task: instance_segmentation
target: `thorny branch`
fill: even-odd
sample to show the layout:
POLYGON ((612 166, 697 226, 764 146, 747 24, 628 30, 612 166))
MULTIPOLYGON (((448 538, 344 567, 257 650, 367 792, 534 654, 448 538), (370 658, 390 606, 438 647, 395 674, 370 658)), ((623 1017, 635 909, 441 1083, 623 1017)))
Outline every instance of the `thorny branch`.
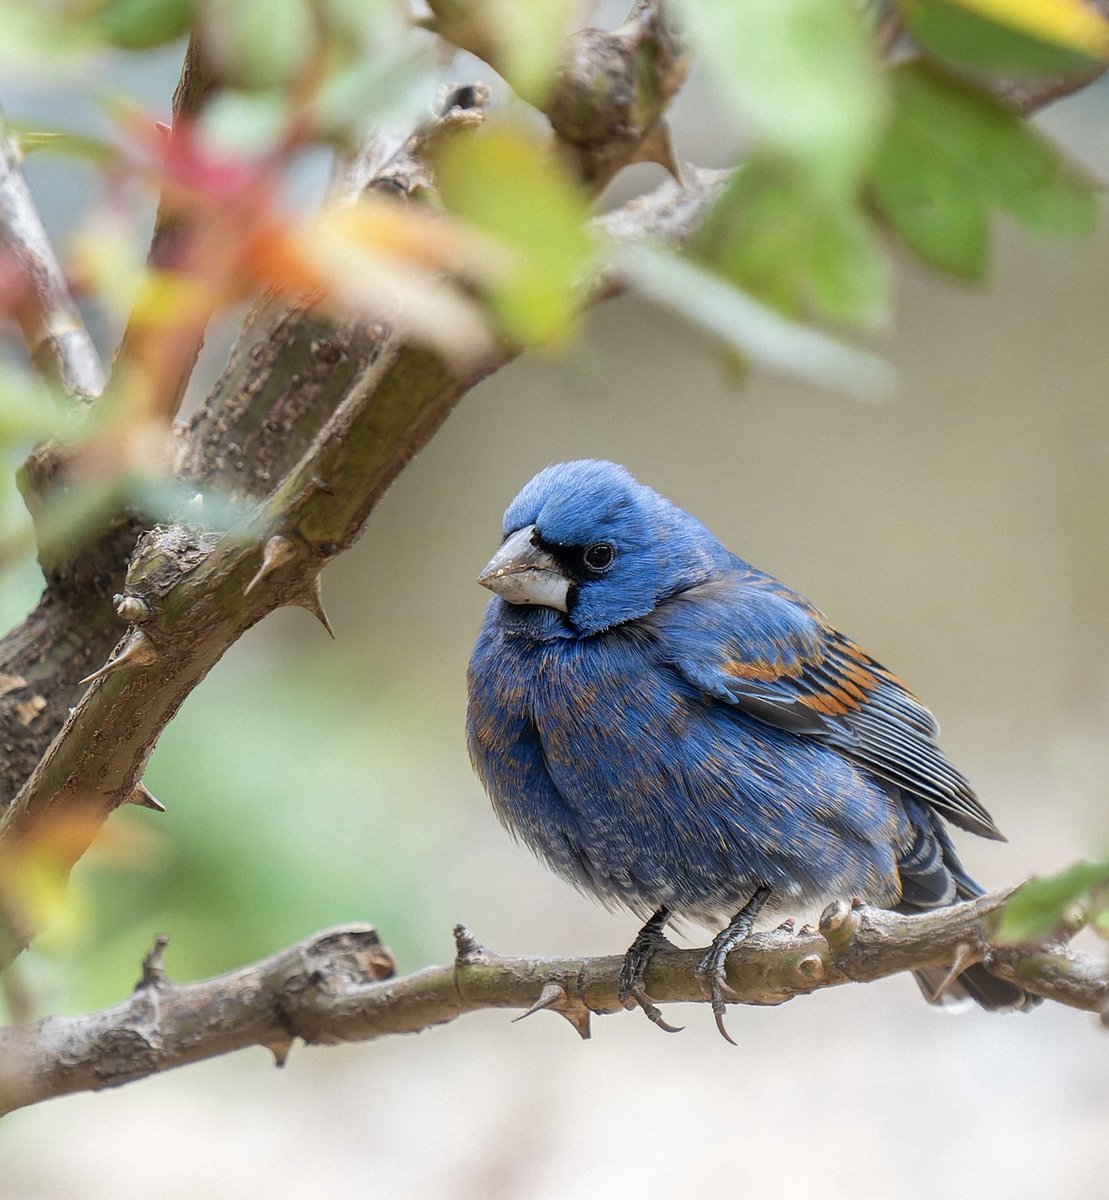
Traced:
MULTIPOLYGON (((185 522, 145 532, 128 560, 98 561, 95 573, 81 579, 71 607, 90 614, 76 655, 71 622, 59 622, 49 594, 27 625, 46 624, 34 645, 14 635, 0 646, 0 672, 19 682, 9 703, 27 700, 22 691, 49 691, 51 705, 31 727, 7 718, 0 695, 0 729, 7 762, 0 762, 0 799, 9 801, 0 831, 0 845, 23 838, 40 819, 80 812, 82 835, 67 839, 68 866, 80 857, 101 822, 122 802, 151 803, 140 780, 157 738, 189 693, 240 635, 277 606, 307 607, 326 624, 318 581, 323 565, 355 541, 382 492, 475 382, 516 355, 507 344, 475 365, 452 365, 388 328, 357 321, 341 322, 268 298, 251 314, 214 393, 179 438, 180 477, 197 485, 220 487, 256 505, 248 521, 228 534, 206 526, 203 506, 185 522), (56 647, 64 663, 50 662, 56 647)), ((639 119, 608 163, 633 162, 644 140, 655 136, 663 113, 685 74, 685 64, 668 52, 648 53, 652 41, 669 37, 651 5, 608 39, 614 51, 598 68, 598 87, 622 106, 634 101, 639 119), (621 88, 603 86, 614 70, 621 73, 621 88)), ((379 169, 392 191, 403 197, 427 180, 412 156, 435 135, 432 129, 401 149, 402 172, 393 158, 379 169)), ((446 100, 438 119, 455 124, 480 121, 488 90, 467 86, 446 100)), ((192 105, 204 79, 191 48, 178 96, 178 109, 192 105)), ((24 920, 0 955, 3 966, 36 931, 24 920)), ((28 489, 33 494, 51 484, 51 458, 41 457, 28 489)), ((610 174, 587 169, 598 191, 610 174)))
MULTIPOLYGON (((42 559, 47 591, 28 619, 0 643, 0 847, 24 836, 41 817, 81 811, 88 838, 119 803, 156 804, 140 781, 156 739, 190 691, 240 635, 277 606, 302 605, 327 624, 319 593, 320 569, 356 539, 379 496, 476 381, 515 356, 511 346, 462 372, 379 325, 337 321, 271 297, 263 299, 247 319, 223 375, 200 412, 178 434, 178 476, 199 488, 223 488, 255 507, 251 519, 231 535, 206 527, 203 506, 185 522, 144 531, 126 513, 95 543, 72 554, 42 559)), ((152 955, 135 998, 107 1013, 0 1032, 0 1051, 10 1069, 9 1107, 83 1088, 106 1086, 255 1042, 282 1049, 295 1034, 310 1041, 351 1040, 416 1029, 483 1007, 545 1004, 584 1025, 588 1012, 614 1009, 617 961, 504 960, 469 947, 455 965, 384 983, 386 956, 367 930, 326 935, 226 978, 180 988, 163 981, 159 956, 152 955)), ((1106 976, 1092 961, 1063 950, 1024 951, 986 945, 980 921, 993 901, 911 919, 849 909, 817 934, 767 934, 733 956, 732 983, 748 1003, 775 1003, 818 987, 949 961, 967 938, 997 972, 1062 1003, 1103 1011, 1106 976)), ((625 165, 651 158, 675 169, 666 130, 666 112, 687 71, 683 48, 661 19, 659 3, 644 2, 621 30, 574 35, 558 87, 543 105, 556 136, 596 194, 625 165)), ((9 142, 0 143, 0 230, 30 264, 44 340, 72 392, 91 396, 100 390, 101 374, 53 257, 46 240, 18 232, 40 227, 9 142)), ((728 175, 686 167, 680 178, 598 220, 599 229, 616 240, 687 240, 728 175)), ((406 194, 423 182, 420 133, 390 158, 359 157, 346 181, 406 194)), ((690 954, 662 955, 648 976, 648 987, 660 1002, 694 998, 690 954)), ((194 115, 212 83, 192 43, 174 105, 177 119, 194 115)), ((59 481, 60 457, 44 451, 29 460, 21 482, 31 510, 59 481)), ((1011 98, 1029 112, 1090 81, 1070 75, 1011 98)), ((479 121, 488 95, 476 87, 458 91, 448 109, 465 122, 479 121)), ((167 214, 157 225, 151 252, 157 262, 172 250, 178 231, 167 214)), ((0 969, 35 931, 26 924, 0 952, 0 969)), ((594 299, 618 291, 619 280, 601 279, 594 299)), ((69 843, 74 862, 88 843, 75 836, 69 843)), ((167 414, 180 396, 180 387, 164 398, 167 414)), ((494 62, 493 48, 469 47, 494 62)), ((430 4, 440 20, 451 6, 430 4)))
MULTIPOLYGON (((310 1044, 350 1043, 423 1030, 490 1007, 522 1009, 525 1016, 546 1008, 565 1016, 584 1039, 590 1036, 590 1015, 618 1012, 617 981, 622 959, 506 958, 487 951, 462 925, 456 928, 456 961, 394 979, 392 957, 371 926, 354 926, 318 934, 261 962, 209 981, 180 985, 169 982, 162 967, 163 937, 144 960, 142 977, 131 997, 110 1009, 82 1016, 48 1018, 25 1028, 0 1031, 0 1113, 62 1095, 116 1086, 254 1044, 267 1047, 282 1066, 296 1037, 310 1044)), ((1009 892, 938 911, 909 917, 840 900, 827 907, 818 930, 785 928, 754 935, 728 958, 728 981, 743 1004, 772 1005, 828 987, 875 980, 908 970, 984 960, 995 973, 1060 1004, 1105 1015, 1109 1009, 1109 975, 1105 963, 1059 945, 1039 948, 998 945, 989 941, 992 921, 1009 892)), ((658 953, 646 975, 647 991, 662 1004, 705 1000, 694 974, 701 951, 675 949, 658 953)))

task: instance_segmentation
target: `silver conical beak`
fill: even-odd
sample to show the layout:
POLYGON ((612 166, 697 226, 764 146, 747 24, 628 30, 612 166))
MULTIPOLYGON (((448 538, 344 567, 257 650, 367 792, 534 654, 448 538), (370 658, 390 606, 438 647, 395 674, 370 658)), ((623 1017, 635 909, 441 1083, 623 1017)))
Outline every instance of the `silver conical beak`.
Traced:
POLYGON ((496 593, 512 604, 546 606, 562 612, 568 612, 567 597, 572 583, 553 556, 539 546, 533 538, 535 531, 533 524, 514 532, 502 545, 479 576, 478 583, 496 593))

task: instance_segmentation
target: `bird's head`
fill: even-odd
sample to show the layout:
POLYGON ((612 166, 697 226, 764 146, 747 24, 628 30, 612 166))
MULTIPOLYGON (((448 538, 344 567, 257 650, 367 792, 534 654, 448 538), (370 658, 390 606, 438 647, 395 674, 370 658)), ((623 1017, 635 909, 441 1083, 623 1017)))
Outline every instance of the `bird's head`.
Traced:
POLYGON ((546 467, 525 486, 505 513, 503 545, 479 577, 479 582, 514 606, 541 606, 561 613, 572 631, 586 636, 646 615, 664 598, 712 577, 726 553, 702 524, 636 480, 623 467, 607 461, 581 460, 546 467))

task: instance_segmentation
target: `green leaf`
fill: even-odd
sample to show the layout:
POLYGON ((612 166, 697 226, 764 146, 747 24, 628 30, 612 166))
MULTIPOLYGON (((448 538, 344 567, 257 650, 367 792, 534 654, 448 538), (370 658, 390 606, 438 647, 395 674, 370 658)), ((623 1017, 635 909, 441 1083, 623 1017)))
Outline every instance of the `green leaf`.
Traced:
POLYGON ((1042 232, 1088 232, 1097 218, 1098 203, 1095 187, 1069 167, 1059 150, 1009 109, 970 88, 925 67, 911 67, 897 71, 898 116, 922 138, 930 140, 952 159, 966 182, 988 201, 1042 232))
POLYGON ((893 371, 887 363, 861 350, 849 346, 816 329, 796 323, 693 262, 661 247, 640 244, 618 247, 613 259, 616 268, 638 291, 753 362, 811 383, 865 399, 877 399, 889 393, 893 385, 893 371))
POLYGON ((1109 883, 1109 860, 1098 862, 1081 861, 1055 875, 1033 879, 1020 888, 1006 906, 998 935, 1000 940, 1008 942, 1034 941, 1050 933, 1058 924, 1068 906, 1080 900, 1093 890, 1109 883))
POLYGON ((594 258, 595 246, 587 225, 590 209, 587 195, 561 162, 545 150, 532 133, 503 124, 449 139, 436 154, 437 180, 446 210, 491 236, 504 252, 504 264, 488 287, 488 297, 505 334, 511 339, 529 344, 561 341, 573 330, 579 305, 579 297, 594 258))
POLYGON ((576 0, 427 0, 432 13, 431 25, 442 38, 490 63, 523 99, 539 107, 543 106, 548 98, 562 57, 566 33, 581 9, 576 0))
POLYGON ((227 88, 219 91, 206 103, 200 117, 201 126, 209 139, 209 143, 220 155, 237 156, 260 156, 276 147, 286 128, 289 115, 288 98, 281 90, 242 90, 227 88))
POLYGON ((501 46, 501 66, 505 78, 521 98, 542 108, 550 94, 561 59, 564 40, 569 23, 579 10, 575 0, 491 0, 487 5, 491 27, 497 30, 501 46))
POLYGON ((0 449, 42 439, 56 430, 65 412, 65 406, 60 396, 36 374, 9 363, 0 363, 0 449))
POLYGON ((978 279, 986 269, 989 210, 1002 209, 1036 232, 1079 234, 1088 232, 1096 221, 1099 205, 1095 187, 1067 164, 1059 150, 1004 106, 926 66, 916 64, 893 71, 895 117, 875 160, 873 180, 877 201, 890 222, 924 258, 943 269, 968 278, 978 279))
POLYGON ((229 81, 245 87, 264 89, 278 89, 288 86, 305 70, 318 49, 316 24, 307 0, 197 0, 205 44, 229 81))
POLYGON ((876 201, 892 226, 923 259, 942 270, 973 281, 983 277, 987 265, 989 229, 987 207, 975 192, 964 187, 962 176, 948 155, 908 126, 898 123, 891 129, 872 167, 876 201))
POLYGON ((45 129, 40 126, 32 127, 21 121, 9 121, 9 128, 15 133, 20 151, 26 156, 33 154, 62 154, 84 159, 99 167, 103 167, 116 163, 121 157, 121 150, 111 142, 93 135, 60 129, 45 129))
POLYGON ((353 138, 376 121, 400 127, 413 127, 426 118, 427 98, 436 91, 433 77, 414 56, 397 55, 392 58, 380 55, 359 58, 345 66, 331 70, 311 103, 316 126, 327 134, 346 134, 353 138))
POLYGON ((870 224, 854 202, 834 203, 813 186, 808 176, 777 156, 755 155, 741 168, 704 223, 696 243, 697 256, 759 298, 789 314, 810 313, 840 321, 858 323, 871 322, 885 311, 889 286, 888 266, 870 224))
POLYGON ((939 58, 964 66, 1010 74, 1065 74, 1087 69, 1109 49, 1109 24, 1081 0, 901 0, 909 30, 924 49, 939 58))
POLYGON ((1091 923, 1096 932, 1102 937, 1109 939, 1109 906, 1104 907, 1100 907, 1097 912, 1093 915, 1091 923))
POLYGON ((95 15, 94 24, 106 41, 125 49, 145 49, 172 41, 188 31, 193 17, 193 0, 107 0, 95 15))
POLYGON ((882 77, 871 55, 866 32, 854 0, 685 0, 682 6, 695 46, 715 77, 715 82, 726 103, 762 144, 774 148, 810 172, 818 185, 833 196, 852 195, 879 136, 885 118, 886 96, 882 77))
POLYGON ((63 20, 40 4, 7 0, 0 4, 0 71, 8 85, 17 80, 46 76, 56 84, 62 76, 73 75, 97 46, 91 23, 63 20))

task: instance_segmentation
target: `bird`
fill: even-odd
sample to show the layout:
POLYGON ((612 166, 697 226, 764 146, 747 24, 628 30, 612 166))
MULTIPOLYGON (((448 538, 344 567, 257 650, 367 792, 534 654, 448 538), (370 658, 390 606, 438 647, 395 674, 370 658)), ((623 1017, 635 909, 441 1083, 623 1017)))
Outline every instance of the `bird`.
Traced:
MULTIPOLYGON (((945 822, 988 839, 1005 840, 970 784, 939 749, 935 717, 898 678, 842 633, 804 596, 726 549, 703 523, 611 461, 588 459, 550 464, 526 484, 504 513, 502 543, 477 580, 492 593, 468 669, 467 741, 472 762, 502 824, 556 874, 607 905, 647 918, 622 961, 619 999, 673 1032, 643 987, 644 972, 675 918, 723 925, 697 967, 723 1037, 728 953, 750 933, 760 915, 851 897, 905 914, 932 910, 984 894, 960 861, 945 822)), ((988 1011, 1030 1008, 1037 998, 975 963, 956 974, 935 969, 916 972, 922 991, 936 1003, 972 999, 988 1011)))

